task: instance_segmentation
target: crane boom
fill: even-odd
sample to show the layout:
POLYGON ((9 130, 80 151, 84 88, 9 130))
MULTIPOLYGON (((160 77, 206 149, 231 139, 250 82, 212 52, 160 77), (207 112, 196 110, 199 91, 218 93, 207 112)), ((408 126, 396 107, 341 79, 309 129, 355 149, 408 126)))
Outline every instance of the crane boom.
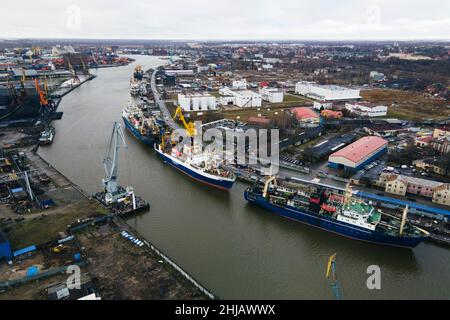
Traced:
POLYGON ((179 106, 178 106, 173 117, 173 120, 177 119, 176 118, 180 119, 180 120, 185 128, 187 133, 190 137, 194 137, 195 135, 195 124, 191 122, 187 123, 184 116, 182 112, 182 108, 179 106))
POLYGON ((123 145, 125 149, 127 147, 124 136, 120 123, 115 122, 113 128, 112 135, 110 141, 103 163, 106 173, 106 177, 102 179, 103 186, 108 194, 113 195, 118 192, 117 178, 118 168, 118 158, 120 146, 123 145))
POLYGON ((38 92, 40 100, 40 105, 43 106, 47 106, 49 102, 45 96, 45 95, 40 86, 37 78, 34 79, 36 91, 38 92))

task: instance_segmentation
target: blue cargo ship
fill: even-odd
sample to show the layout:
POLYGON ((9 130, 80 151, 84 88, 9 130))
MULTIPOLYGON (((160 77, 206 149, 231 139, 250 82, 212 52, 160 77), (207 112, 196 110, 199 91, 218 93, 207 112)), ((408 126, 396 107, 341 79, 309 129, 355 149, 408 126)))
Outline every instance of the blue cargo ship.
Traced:
POLYGON ((410 248, 414 248, 429 237, 428 232, 413 225, 407 221, 407 206, 403 212, 401 218, 382 212, 376 208, 360 199, 355 199, 349 186, 344 194, 328 189, 318 187, 314 190, 309 186, 301 190, 296 190, 277 186, 275 178, 269 178, 263 186, 259 183, 245 190, 244 196, 247 201, 269 210, 281 216, 295 220, 336 234, 354 239, 378 244, 410 248))
POLYGON ((122 110, 122 118, 127 129, 133 136, 146 145, 153 148, 154 143, 157 142, 158 137, 159 133, 159 125, 155 117, 151 116, 149 117, 145 116, 143 112, 140 108, 133 105, 130 105, 122 110))
POLYGON ((165 162, 181 172, 187 175, 193 179, 207 185, 215 187, 227 191, 231 189, 236 179, 235 175, 229 171, 215 166, 210 166, 206 165, 210 159, 208 159, 204 156, 196 156, 192 157, 187 153, 182 153, 177 150, 172 149, 170 152, 165 152, 161 146, 162 145, 155 144, 155 150, 161 159, 165 162))

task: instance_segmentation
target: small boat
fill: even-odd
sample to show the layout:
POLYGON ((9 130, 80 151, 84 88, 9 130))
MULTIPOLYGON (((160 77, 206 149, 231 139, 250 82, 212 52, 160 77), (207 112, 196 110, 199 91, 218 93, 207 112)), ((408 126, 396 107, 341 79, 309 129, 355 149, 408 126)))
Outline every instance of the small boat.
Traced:
POLYGON ((48 145, 52 143, 55 135, 55 128, 51 126, 49 126, 41 132, 38 142, 39 145, 48 145))

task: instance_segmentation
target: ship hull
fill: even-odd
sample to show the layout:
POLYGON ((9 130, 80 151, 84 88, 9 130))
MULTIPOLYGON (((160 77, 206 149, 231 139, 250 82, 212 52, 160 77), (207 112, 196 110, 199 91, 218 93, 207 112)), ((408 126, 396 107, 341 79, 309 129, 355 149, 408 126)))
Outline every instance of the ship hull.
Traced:
POLYGON ((152 136, 144 136, 129 122, 127 118, 123 117, 122 118, 127 129, 134 137, 146 145, 150 147, 153 147, 155 141, 154 140, 152 136))
POLYGON ((413 248, 428 238, 426 237, 397 237, 385 234, 378 231, 373 231, 361 228, 331 219, 332 218, 321 217, 314 213, 306 210, 302 211, 297 208, 293 208, 288 206, 284 207, 276 205, 268 201, 260 195, 250 195, 246 189, 244 196, 247 201, 271 211, 278 215, 295 220, 336 234, 357 240, 383 245, 396 246, 398 247, 413 248))
POLYGON ((209 177, 197 170, 190 168, 182 163, 177 161, 171 157, 158 150, 155 146, 155 150, 160 158, 165 162, 181 172, 187 175, 193 179, 202 183, 222 190, 229 191, 232 187, 234 183, 234 180, 224 179, 218 178, 220 177, 214 178, 209 177))

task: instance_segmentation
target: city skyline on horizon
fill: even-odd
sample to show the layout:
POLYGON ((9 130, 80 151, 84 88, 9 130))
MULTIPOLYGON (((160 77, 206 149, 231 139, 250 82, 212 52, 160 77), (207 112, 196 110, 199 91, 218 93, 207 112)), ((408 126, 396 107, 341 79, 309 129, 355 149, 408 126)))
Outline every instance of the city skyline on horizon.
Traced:
POLYGON ((235 0, 214 3, 204 0, 189 1, 173 0, 171 4, 138 0, 126 3, 115 0, 90 2, 86 0, 77 0, 68 4, 55 2, 50 0, 43 0, 38 3, 29 1, 24 11, 24 4, 9 2, 1 5, 8 14, 0 21, 0 38, 9 39, 39 38, 58 39, 154 40, 207 41, 367 41, 448 41, 450 37, 450 19, 446 13, 450 11, 450 3, 442 0, 418 1, 395 0, 397 1, 377 0, 363 3, 348 1, 333 2, 328 0, 322 1, 302 0, 304 1, 281 0, 275 4, 268 0, 242 2, 235 0))

